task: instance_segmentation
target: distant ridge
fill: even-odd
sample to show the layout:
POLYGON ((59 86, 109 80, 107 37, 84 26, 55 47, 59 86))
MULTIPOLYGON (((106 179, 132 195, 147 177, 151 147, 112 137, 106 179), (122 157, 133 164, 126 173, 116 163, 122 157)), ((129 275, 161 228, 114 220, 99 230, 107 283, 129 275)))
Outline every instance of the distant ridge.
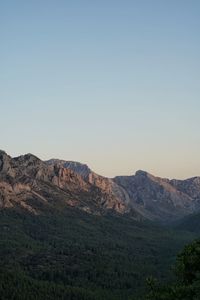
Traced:
POLYGON ((13 158, 7 155, 5 151, 0 150, 0 209, 15 208, 25 209, 32 213, 39 214, 47 209, 59 209, 62 207, 72 206, 85 211, 89 213, 101 215, 109 212, 124 214, 130 217, 138 219, 146 219, 164 222, 168 222, 183 218, 183 217, 200 211, 200 177, 195 177, 184 180, 170 180, 157 177, 142 170, 138 170, 135 175, 127 176, 118 176, 112 179, 101 176, 92 171, 87 165, 77 162, 54 159, 43 161, 32 154, 28 154, 13 158))

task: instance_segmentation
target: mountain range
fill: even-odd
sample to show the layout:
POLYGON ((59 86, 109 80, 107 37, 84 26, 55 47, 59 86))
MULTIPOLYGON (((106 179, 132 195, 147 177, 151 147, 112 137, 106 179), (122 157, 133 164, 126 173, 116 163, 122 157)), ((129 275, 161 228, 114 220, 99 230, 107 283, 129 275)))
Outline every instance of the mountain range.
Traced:
POLYGON ((0 209, 14 207, 18 209, 26 210, 36 215, 44 213, 47 209, 52 210, 56 209, 61 210, 66 206, 75 207, 90 214, 99 215, 104 215, 108 213, 114 213, 128 216, 137 220, 147 220, 163 222, 173 222, 193 213, 200 211, 200 177, 195 177, 184 180, 172 180, 153 176, 147 172, 139 170, 134 175, 128 176, 118 176, 113 178, 109 178, 101 176, 92 171, 87 165, 77 162, 54 159, 43 161, 32 154, 27 154, 12 158, 5 151, 0 151, 0 209))

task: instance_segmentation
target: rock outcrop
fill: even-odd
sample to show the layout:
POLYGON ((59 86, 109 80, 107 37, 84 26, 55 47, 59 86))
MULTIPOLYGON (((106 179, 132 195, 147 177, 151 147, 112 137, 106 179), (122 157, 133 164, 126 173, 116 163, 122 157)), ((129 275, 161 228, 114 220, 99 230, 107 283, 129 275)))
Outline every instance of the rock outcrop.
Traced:
POLYGON ((144 171, 137 171, 135 175, 131 176, 123 176, 115 177, 114 180, 116 183, 124 188, 128 194, 129 198, 129 204, 142 214, 145 218, 153 220, 162 220, 164 221, 176 219, 191 213, 195 211, 195 206, 194 199, 190 195, 186 193, 182 190, 178 190, 175 186, 171 184, 170 180, 156 177, 144 171))
POLYGON ((69 168, 84 178, 86 181, 100 189, 108 195, 110 199, 116 200, 120 203, 124 203, 127 212, 134 211, 139 218, 166 222, 175 220, 192 213, 199 209, 200 197, 200 185, 198 180, 191 179, 180 181, 172 180, 156 177, 142 170, 137 171, 135 175, 129 176, 118 176, 112 179, 101 176, 92 171, 87 165, 70 161, 50 160, 45 163, 52 165, 56 163, 66 168, 69 168))
POLYGON ((73 206, 91 213, 98 214, 104 213, 111 210, 121 213, 125 213, 126 207, 122 201, 121 202, 106 193, 96 186, 87 181, 80 175, 76 173, 72 170, 64 167, 60 164, 47 164, 32 154, 28 154, 14 158, 12 158, 1 150, 0 155, 0 208, 16 207, 26 209, 36 214, 53 207, 65 207, 66 205, 73 206))
POLYGON ((43 213, 47 209, 65 209, 68 205, 91 213, 100 215, 111 211, 122 214, 126 214, 137 219, 142 219, 155 220, 165 222, 173 221, 200 210, 200 177, 196 177, 185 180, 172 180, 156 177, 144 171, 137 171, 135 175, 129 176, 118 176, 112 179, 101 176, 92 171, 87 165, 76 162, 54 159, 44 162, 32 154, 28 154, 13 158, 8 155, 3 151, 0 151, 0 208, 9 208, 14 207, 20 209, 24 209, 36 214, 43 213))

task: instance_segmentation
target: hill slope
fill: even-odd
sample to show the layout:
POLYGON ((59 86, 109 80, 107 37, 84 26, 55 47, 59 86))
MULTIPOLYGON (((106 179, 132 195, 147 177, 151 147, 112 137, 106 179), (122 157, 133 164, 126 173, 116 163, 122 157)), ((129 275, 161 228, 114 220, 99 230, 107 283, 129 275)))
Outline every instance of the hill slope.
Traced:
MULTIPOLYGON (((167 271, 174 260, 176 253, 188 242, 200 234, 181 230, 164 228, 144 219, 172 220, 190 213, 194 207, 198 207, 198 193, 192 194, 192 189, 187 194, 187 189, 183 190, 182 183, 155 177, 143 171, 138 172, 132 176, 126 176, 110 179, 96 174, 87 167, 77 163, 56 160, 49 162, 44 162, 31 154, 24 155, 12 158, 4 152, 0 150, 0 292, 2 300, 14 299, 19 300, 41 300, 48 297, 49 300, 65 299, 88 300, 134 300, 144 293, 145 278, 150 275, 154 275, 163 280, 171 277, 167 271)), ((195 187, 198 191, 198 182, 195 180, 195 187)))
POLYGON ((49 300, 67 299, 116 300, 139 299, 139 295, 144 293, 145 285, 145 278, 151 274, 162 280, 170 278, 170 274, 165 270, 169 270, 174 261, 175 256, 187 242, 195 238, 194 234, 169 230, 154 225, 150 223, 138 222, 123 216, 108 215, 104 216, 95 216, 72 207, 64 207, 61 212, 58 208, 39 215, 35 215, 24 210, 15 208, 0 210, 0 291, 2 300, 13 299, 17 300, 34 299, 41 300, 48 296, 49 300))

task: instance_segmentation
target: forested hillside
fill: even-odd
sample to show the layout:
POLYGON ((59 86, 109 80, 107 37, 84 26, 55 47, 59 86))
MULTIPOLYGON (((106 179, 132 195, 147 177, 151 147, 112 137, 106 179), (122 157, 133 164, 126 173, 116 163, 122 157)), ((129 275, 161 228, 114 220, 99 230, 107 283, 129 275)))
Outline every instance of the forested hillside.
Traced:
POLYGON ((0 215, 0 292, 2 300, 12 299, 19 300, 31 299, 35 300, 50 299, 83 299, 116 300, 139 299, 145 292, 145 278, 151 275, 158 277, 162 282, 170 278, 170 267, 174 261, 176 255, 186 243, 194 239, 195 235, 191 233, 173 231, 148 223, 135 221, 126 217, 114 215, 100 216, 90 215, 77 209, 68 207, 61 212, 57 211, 48 211, 44 214, 37 216, 17 208, 1 210, 0 215))

